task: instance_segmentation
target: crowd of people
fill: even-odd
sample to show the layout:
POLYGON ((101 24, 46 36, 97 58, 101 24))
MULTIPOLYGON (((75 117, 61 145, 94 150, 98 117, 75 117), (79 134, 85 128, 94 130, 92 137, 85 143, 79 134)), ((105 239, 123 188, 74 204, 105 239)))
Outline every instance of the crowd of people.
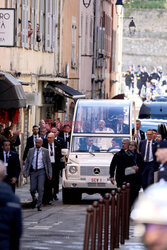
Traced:
MULTIPOLYGON (((57 200, 58 198, 57 194, 59 193, 59 177, 62 172, 62 170, 65 166, 65 162, 61 153, 61 148, 69 148, 71 132, 71 127, 69 124, 61 125, 60 121, 53 122, 49 127, 44 120, 41 120, 39 125, 34 125, 32 129, 32 136, 28 137, 27 140, 23 155, 22 164, 24 166, 24 177, 26 178, 30 175, 30 191, 32 198, 32 207, 35 208, 37 204, 38 211, 41 211, 41 207, 42 203, 51 205, 52 199, 57 200), (38 199, 35 197, 37 191, 38 193, 38 199)), ((0 128, 0 160, 3 161, 6 169, 4 181, 9 184, 15 193, 15 186, 18 180, 21 170, 20 158, 18 153, 15 148, 21 144, 19 136, 20 130, 13 132, 13 126, 4 129, 4 127, 1 123, 0 128)))
POLYGON ((151 73, 148 72, 145 66, 142 66, 138 65, 137 68, 137 70, 133 64, 131 67, 130 65, 125 75, 125 84, 127 89, 133 93, 135 92, 135 87, 136 87, 138 91, 138 95, 144 100, 150 100, 162 94, 162 86, 166 85, 166 81, 162 79, 163 75, 162 68, 161 66, 155 67, 153 69, 151 73))
POLYGON ((157 150, 164 141, 167 148, 167 142, 162 140, 162 136, 155 130, 148 129, 146 133, 146 139, 145 134, 141 129, 140 131, 141 124, 140 120, 136 120, 136 132, 133 128, 132 134, 133 132, 133 139, 135 140, 130 141, 127 139, 122 140, 122 147, 120 151, 115 154, 111 162, 110 167, 110 179, 112 184, 115 184, 115 180, 118 187, 122 186, 124 182, 129 182, 131 185, 131 191, 130 202, 131 208, 138 195, 141 188, 144 190, 152 184, 154 183, 154 173, 159 170, 161 161, 159 161, 157 150))

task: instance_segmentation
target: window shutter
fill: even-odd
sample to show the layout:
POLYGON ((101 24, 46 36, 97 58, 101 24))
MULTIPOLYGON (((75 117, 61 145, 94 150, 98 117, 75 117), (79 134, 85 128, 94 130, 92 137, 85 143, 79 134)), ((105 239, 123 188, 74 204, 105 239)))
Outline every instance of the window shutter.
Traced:
POLYGON ((39 49, 42 50, 43 48, 43 41, 44 35, 43 37, 44 24, 43 26, 44 22, 44 0, 40 0, 40 23, 39 21, 40 27, 40 36, 41 40, 39 44, 39 49))
POLYGON ((101 53, 101 28, 99 27, 97 27, 97 56, 98 58, 98 54, 101 53))
POLYGON ((53 12, 52 17, 52 52, 55 52, 55 32, 56 26, 55 28, 56 24, 56 4, 54 0, 53 0, 52 9, 52 14, 53 12))
POLYGON ((15 27, 16 31, 15 35, 16 33, 16 38, 15 43, 16 41, 16 46, 19 46, 19 0, 16 0, 16 8, 15 13, 16 19, 15 17, 16 22, 15 20, 16 26, 15 27))
POLYGON ((9 4, 9 0, 6 0, 6 8, 10 8, 9 4))
POLYGON ((28 0, 25 0, 25 47, 28 48, 28 0))
POLYGON ((47 0, 46 2, 45 0, 45 49, 46 51, 50 51, 51 49, 51 0, 47 0))
POLYGON ((105 44, 105 28, 101 28, 101 53, 104 54, 105 44))
POLYGON ((22 0, 22 21, 21 26, 22 24, 22 28, 21 35, 22 33, 22 37, 21 41, 22 39, 21 43, 22 47, 25 47, 25 33, 26 35, 25 24, 26 23, 25 16, 26 6, 25 1, 27 0, 22 0))
POLYGON ((37 25, 38 11, 38 0, 35 0, 34 5, 35 10, 34 25, 34 49, 37 50, 37 25))
POLYGON ((34 30, 34 10, 35 0, 31 0, 31 20, 33 32, 30 38, 30 48, 33 49, 34 44, 33 40, 34 42, 34 33, 35 35, 34 30))
POLYGON ((16 5, 16 1, 15 0, 11 0, 11 8, 15 8, 16 5))

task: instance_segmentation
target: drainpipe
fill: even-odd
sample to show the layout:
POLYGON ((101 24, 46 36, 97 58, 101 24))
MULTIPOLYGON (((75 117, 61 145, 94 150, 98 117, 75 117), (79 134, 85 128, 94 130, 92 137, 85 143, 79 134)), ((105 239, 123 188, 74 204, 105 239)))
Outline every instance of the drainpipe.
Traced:
POLYGON ((97 40, 97 20, 98 4, 98 0, 94 0, 94 39, 93 44, 94 42, 93 48, 94 50, 93 55, 93 59, 92 74, 92 91, 91 96, 93 100, 95 97, 95 79, 96 67, 97 51, 97 42, 96 44, 97 40))

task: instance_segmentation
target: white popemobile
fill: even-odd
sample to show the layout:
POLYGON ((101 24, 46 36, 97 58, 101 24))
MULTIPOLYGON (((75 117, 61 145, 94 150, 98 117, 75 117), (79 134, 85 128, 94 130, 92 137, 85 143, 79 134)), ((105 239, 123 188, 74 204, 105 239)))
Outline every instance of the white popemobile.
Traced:
POLYGON ((112 188, 117 187, 111 184, 109 176, 109 167, 114 154, 120 150, 122 139, 131 139, 132 135, 131 133, 132 129, 132 107, 130 101, 120 100, 78 100, 75 108, 72 131, 71 137, 70 150, 66 149, 62 149, 62 154, 67 156, 68 158, 63 174, 62 183, 62 194, 64 203, 69 203, 78 201, 82 198, 82 193, 86 193, 90 194, 97 193, 103 194, 112 190, 112 188))

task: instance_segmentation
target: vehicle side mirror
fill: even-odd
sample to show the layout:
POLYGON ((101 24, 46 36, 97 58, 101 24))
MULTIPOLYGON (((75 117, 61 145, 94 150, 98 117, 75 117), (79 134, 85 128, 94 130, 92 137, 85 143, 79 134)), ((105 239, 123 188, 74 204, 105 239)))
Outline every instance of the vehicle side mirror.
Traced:
POLYGON ((67 156, 69 153, 69 149, 63 148, 62 150, 61 148, 61 153, 63 156, 67 156))

